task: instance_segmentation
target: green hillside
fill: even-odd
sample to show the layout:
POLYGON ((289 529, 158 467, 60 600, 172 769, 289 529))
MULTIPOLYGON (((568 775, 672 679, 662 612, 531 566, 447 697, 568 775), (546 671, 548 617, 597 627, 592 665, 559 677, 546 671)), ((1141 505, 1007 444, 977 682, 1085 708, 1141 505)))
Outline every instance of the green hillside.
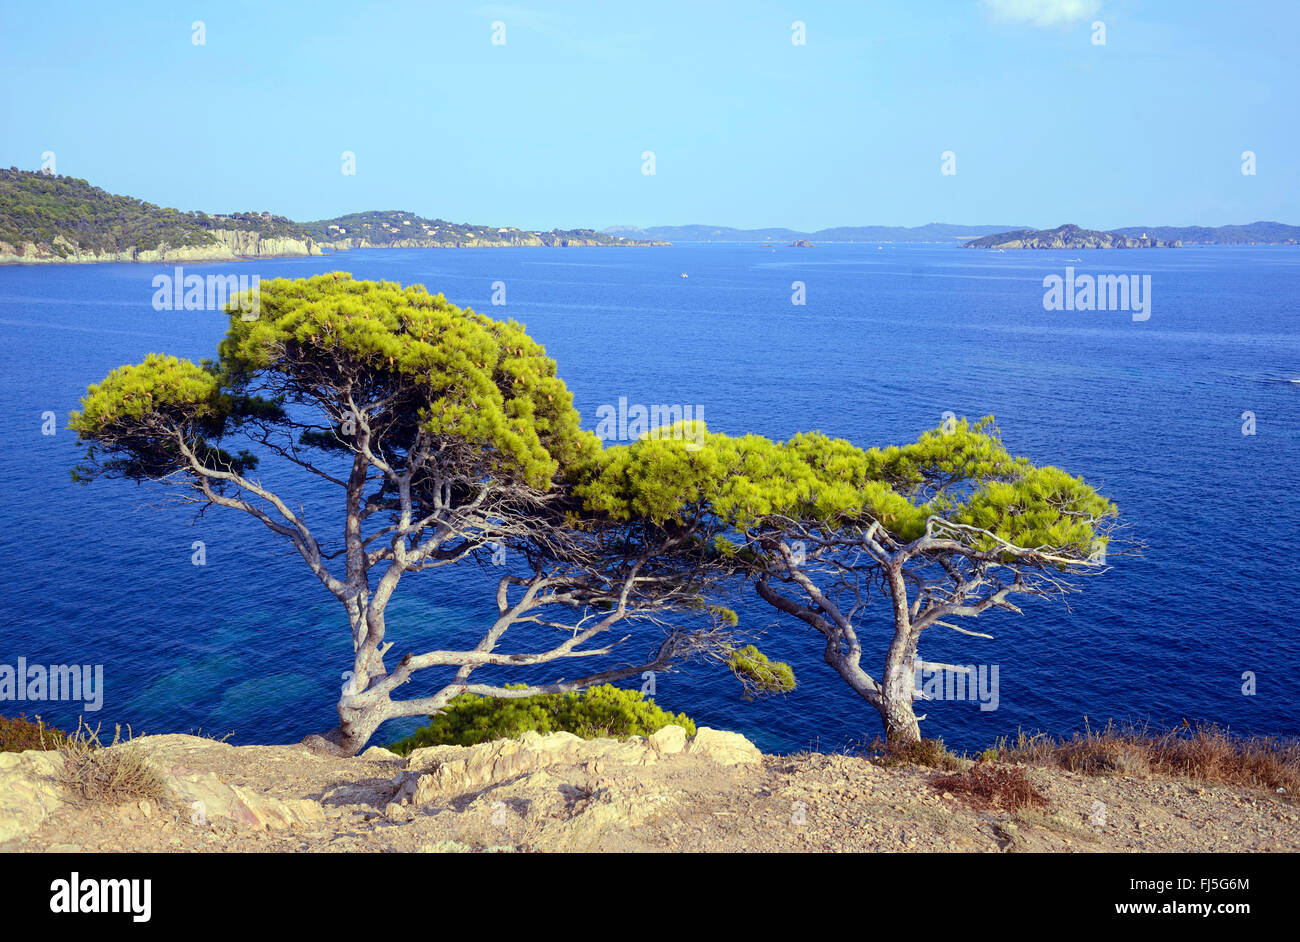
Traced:
POLYGON ((0 170, 0 241, 17 246, 30 241, 66 258, 71 252, 62 240, 76 245, 83 253, 116 253, 132 248, 148 251, 164 243, 173 248, 217 245, 213 229, 254 232, 263 238, 311 239, 337 247, 407 245, 435 247, 474 246, 545 246, 646 244, 587 229, 542 232, 447 222, 400 211, 370 211, 302 224, 270 213, 248 212, 210 215, 202 212, 185 212, 110 193, 81 179, 13 169, 0 170))
POLYGON ((186 212, 111 193, 78 178, 9 169, 0 171, 0 240, 14 245, 28 241, 52 246, 61 256, 69 252, 55 241, 59 237, 79 246, 82 251, 120 252, 133 246, 141 250, 151 250, 164 242, 173 247, 216 244, 212 229, 252 230, 263 236, 286 236, 302 238, 298 225, 287 218, 252 212, 224 215, 186 212))
MULTIPOLYGON (((84 250, 119 251, 133 245, 152 249, 165 240, 170 245, 192 246, 209 244, 216 241, 192 215, 127 197, 111 194, 78 178, 45 175, 13 169, 0 170, 0 241, 16 244, 28 241, 53 245, 59 236, 78 245, 84 250)), ((56 246, 60 254, 67 254, 66 249, 56 246)))

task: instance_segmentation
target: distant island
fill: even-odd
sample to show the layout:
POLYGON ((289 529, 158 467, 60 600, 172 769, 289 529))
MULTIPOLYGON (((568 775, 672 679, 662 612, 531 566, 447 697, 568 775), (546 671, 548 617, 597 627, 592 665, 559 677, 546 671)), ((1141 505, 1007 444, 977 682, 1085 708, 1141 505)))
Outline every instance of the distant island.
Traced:
MULTIPOLYGON (((1006 225, 962 225, 932 223, 915 227, 873 226, 827 228, 813 232, 802 232, 784 228, 746 229, 700 225, 638 227, 614 226, 601 230, 607 234, 640 239, 705 242, 788 244, 800 240, 822 243, 975 243, 972 247, 984 247, 984 237, 1007 239, 1028 233, 1055 232, 1072 227, 1061 226, 1059 230, 1042 230, 1006 225)), ((1300 227, 1276 222, 1256 222, 1251 224, 1204 227, 1135 226, 1091 234, 1111 238, 1148 239, 1160 244, 1300 244, 1300 227)), ((1043 247, 1087 247, 1081 244, 1043 247)))
POLYGON ((1019 229, 989 235, 966 242, 963 247, 995 249, 1068 249, 1176 247, 1191 244, 1300 244, 1300 227, 1268 221, 1217 227, 1131 227, 1106 231, 1087 230, 1071 223, 1049 230, 1019 229))
POLYGON ((82 179, 14 169, 0 170, 0 263, 210 261, 230 259, 322 255, 325 251, 361 248, 441 248, 531 246, 620 246, 669 244, 658 240, 630 240, 588 229, 537 231, 454 223, 401 211, 368 212, 303 223, 266 212, 223 214, 185 212, 106 192, 82 179))
POLYGON ((1092 249, 1176 247, 1182 243, 1178 241, 1167 241, 1144 235, 1129 236, 1117 233, 1083 229, 1075 224, 1065 224, 1054 229, 1046 230, 1022 229, 990 235, 965 242, 964 248, 1015 249, 1092 249))
POLYGON ((801 239, 790 243, 789 247, 815 247, 813 242, 801 239))

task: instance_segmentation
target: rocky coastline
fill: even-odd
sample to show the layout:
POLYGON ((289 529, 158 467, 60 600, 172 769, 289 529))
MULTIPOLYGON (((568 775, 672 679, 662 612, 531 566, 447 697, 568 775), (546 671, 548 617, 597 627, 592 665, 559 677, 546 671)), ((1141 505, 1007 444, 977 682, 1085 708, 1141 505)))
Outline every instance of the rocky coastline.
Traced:
POLYGON ((128 248, 109 252, 85 251, 60 235, 50 243, 26 242, 15 244, 0 240, 0 265, 37 264, 148 263, 243 261, 271 258, 321 256, 333 251, 385 248, 411 249, 432 248, 574 247, 589 246, 613 247, 630 246, 665 246, 671 244, 663 241, 615 243, 567 237, 547 238, 547 232, 529 238, 499 241, 475 239, 452 241, 413 238, 375 245, 365 238, 346 239, 324 242, 310 238, 264 237, 249 230, 211 230, 216 242, 207 245, 189 246, 172 246, 165 243, 151 249, 128 248))
POLYGON ((87 251, 62 236, 56 236, 51 243, 24 242, 17 245, 0 240, 0 264, 81 264, 123 262, 153 263, 174 262, 239 261, 263 258, 319 256, 325 254, 322 244, 311 238, 263 237, 251 230, 211 230, 215 241, 206 245, 171 246, 164 242, 156 248, 143 249, 133 246, 117 251, 87 251))

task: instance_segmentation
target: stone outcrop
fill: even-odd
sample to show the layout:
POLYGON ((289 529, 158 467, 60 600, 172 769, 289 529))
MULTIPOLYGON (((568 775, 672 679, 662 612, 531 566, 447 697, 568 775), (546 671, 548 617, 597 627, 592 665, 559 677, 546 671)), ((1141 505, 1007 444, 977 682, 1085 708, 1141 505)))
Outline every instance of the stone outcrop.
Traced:
POLYGON ((244 230, 214 230, 213 233, 223 245, 229 249, 233 256, 246 258, 320 255, 324 254, 320 244, 309 236, 301 239, 281 237, 263 237, 255 232, 244 230))
POLYGON ((737 733, 702 727, 691 741, 687 750, 687 754, 710 760, 721 765, 752 765, 761 763, 763 757, 755 745, 743 736, 737 733))
POLYGON ((190 809, 191 824, 204 826, 224 819, 239 826, 275 830, 298 826, 310 826, 324 822, 324 811, 318 802, 308 799, 277 799, 259 795, 246 789, 224 783, 214 772, 166 776, 172 798, 190 809))
POLYGON ((63 807, 65 802, 57 777, 62 758, 53 752, 28 751, 19 753, 0 753, 0 843, 34 830, 49 817, 63 807))
POLYGON ((134 747, 144 750, 161 773, 166 784, 169 799, 194 826, 206 827, 226 822, 244 828, 279 830, 292 827, 308 827, 323 823, 325 816, 321 804, 315 800, 299 798, 282 799, 229 783, 218 772, 196 768, 201 757, 215 753, 236 757, 240 750, 258 749, 264 747, 235 747, 226 743, 179 735, 148 736, 135 741, 134 747))
MULTIPOLYGON (((326 819, 320 802, 309 799, 279 799, 226 783, 213 771, 200 772, 175 762, 176 753, 169 754, 147 738, 112 748, 144 748, 161 771, 167 793, 166 800, 179 808, 190 824, 204 827, 223 822, 246 828, 275 830, 318 825, 326 819)), ((77 803, 69 799, 58 778, 63 759, 57 752, 32 750, 19 753, 0 753, 0 843, 31 832, 55 814, 77 803)), ((195 740, 209 748, 237 748, 205 740, 195 740)), ((153 811, 150 801, 138 803, 147 818, 153 811)), ((152 737, 156 740, 187 740, 195 737, 152 737)))
POLYGON ((597 774, 620 767, 626 769, 648 765, 670 757, 685 756, 725 766, 761 764, 761 752, 740 734, 701 727, 689 741, 682 727, 670 724, 649 737, 631 737, 624 741, 608 739, 585 740, 564 731, 541 735, 531 731, 514 740, 499 740, 470 747, 437 746, 414 750, 408 757, 405 769, 393 779, 395 790, 387 813, 400 816, 399 807, 432 804, 558 766, 581 766, 584 770, 597 774))
POLYGON ((669 725, 648 737, 585 740, 563 731, 545 735, 529 732, 514 740, 500 740, 470 747, 440 746, 414 750, 407 758, 404 769, 393 778, 394 793, 384 810, 385 819, 399 825, 455 805, 468 820, 489 821, 504 834, 515 820, 522 830, 533 829, 532 845, 545 850, 588 850, 613 830, 634 829, 678 807, 682 796, 678 789, 664 787, 663 779, 690 772, 730 776, 740 771, 737 766, 762 766, 761 752, 741 734, 702 727, 689 739, 681 726, 669 725), (677 771, 661 774, 657 785, 642 769, 669 764, 677 771))

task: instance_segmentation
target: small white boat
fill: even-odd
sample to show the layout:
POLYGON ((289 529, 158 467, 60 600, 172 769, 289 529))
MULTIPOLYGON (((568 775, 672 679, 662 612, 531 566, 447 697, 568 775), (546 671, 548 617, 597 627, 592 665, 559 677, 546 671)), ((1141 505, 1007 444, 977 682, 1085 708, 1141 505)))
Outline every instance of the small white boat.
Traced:
POLYGON ((687 278, 688 274, 684 272, 679 276, 682 278, 687 278))

